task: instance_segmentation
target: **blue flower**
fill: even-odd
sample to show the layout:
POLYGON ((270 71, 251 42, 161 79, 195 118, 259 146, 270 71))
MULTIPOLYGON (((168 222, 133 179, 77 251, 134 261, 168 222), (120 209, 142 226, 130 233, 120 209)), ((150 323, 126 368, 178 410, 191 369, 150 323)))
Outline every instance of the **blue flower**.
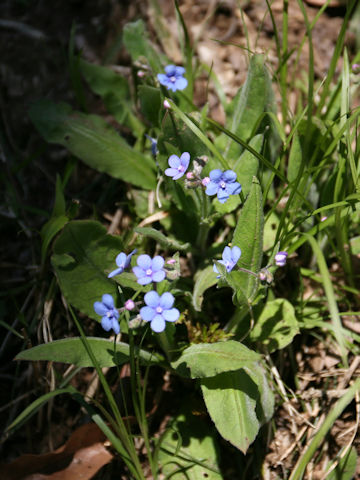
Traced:
POLYGON ((162 332, 165 328, 165 321, 174 322, 179 318, 180 314, 179 310, 175 308, 172 308, 174 301, 174 296, 168 292, 163 293, 160 297, 156 291, 151 291, 145 294, 144 299, 147 306, 142 307, 140 310, 140 315, 145 322, 151 321, 150 327, 155 332, 162 332))
POLYGON ((284 251, 279 251, 275 256, 275 264, 278 266, 282 267, 286 265, 286 261, 287 259, 288 253, 284 251))
POLYGON ((98 301, 94 303, 94 309, 97 314, 102 316, 101 324, 105 331, 109 331, 112 328, 116 335, 120 333, 120 327, 118 322, 119 314, 118 310, 115 307, 113 297, 109 294, 104 294, 102 297, 102 302, 98 302, 98 301))
MULTIPOLYGON (((241 250, 239 247, 235 246, 231 248, 227 246, 226 246, 222 254, 222 260, 218 261, 226 267, 227 272, 230 272, 234 267, 237 263, 241 255, 241 250)), ((213 269, 215 273, 219 273, 217 266, 214 263, 213 269)), ((220 279, 220 275, 216 277, 220 279)))
POLYGON ((207 184, 205 193, 210 196, 217 194, 217 197, 220 203, 225 203, 228 199, 230 195, 239 194, 241 191, 241 186, 236 180, 237 176, 235 172, 231 170, 227 170, 223 172, 218 169, 216 169, 211 171, 209 175, 211 181, 207 184))
POLYGON ((131 258, 137 251, 137 249, 135 249, 128 255, 127 255, 123 252, 117 255, 115 261, 118 267, 119 267, 108 274, 108 278, 111 278, 122 273, 124 270, 130 266, 131 258))
POLYGON ((182 177, 186 171, 189 165, 190 159, 190 154, 187 152, 185 152, 179 157, 175 155, 171 155, 168 160, 169 166, 172 167, 165 170, 165 175, 173 178, 174 181, 182 177))
POLYGON ((182 90, 186 88, 188 83, 186 79, 183 76, 186 70, 182 67, 171 65, 167 65, 165 69, 166 74, 158 74, 157 77, 161 85, 165 86, 168 89, 174 92, 177 90, 182 90))
POLYGON ((155 256, 152 260, 149 255, 143 254, 137 258, 137 266, 133 267, 133 272, 137 278, 137 282, 141 285, 146 285, 152 282, 161 282, 165 277, 165 272, 162 268, 165 262, 161 256, 155 256))

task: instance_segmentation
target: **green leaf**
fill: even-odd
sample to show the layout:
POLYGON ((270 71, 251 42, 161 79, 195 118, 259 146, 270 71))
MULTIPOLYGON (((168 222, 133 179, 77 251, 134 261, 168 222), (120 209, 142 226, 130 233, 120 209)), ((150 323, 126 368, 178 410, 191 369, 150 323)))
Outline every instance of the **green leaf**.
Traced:
POLYGON ((167 237, 161 232, 153 228, 147 227, 137 227, 133 230, 143 236, 151 238, 157 241, 161 245, 167 248, 175 250, 186 251, 190 249, 191 245, 188 243, 182 244, 175 240, 167 237))
POLYGON ((41 248, 41 262, 43 263, 45 259, 48 248, 51 242, 55 236, 63 227, 69 220, 68 216, 66 214, 66 205, 61 179, 59 175, 57 175, 56 181, 55 200, 53 210, 50 219, 44 225, 41 230, 42 245, 41 248))
POLYGON ((209 155, 209 151, 199 136, 194 133, 184 122, 174 117, 171 113, 167 112, 162 123, 162 133, 159 137, 158 142, 158 148, 161 153, 168 154, 168 150, 165 143, 167 143, 173 146, 177 149, 178 155, 186 151, 190 153, 191 159, 192 161, 195 156, 209 155))
MULTIPOLYGON (((262 408, 261 395, 261 391, 255 381, 259 379, 253 369, 251 376, 248 371, 241 370, 223 372, 211 378, 202 378, 200 381, 205 403, 208 410, 209 414, 222 437, 230 442, 245 454, 249 446, 255 439, 262 423, 266 419, 266 415, 262 408)), ((266 390, 268 405, 268 410, 272 412, 273 408, 273 402, 272 395, 267 385, 266 390)))
POLYGON ((73 390, 70 386, 66 388, 62 388, 54 390, 39 397, 22 411, 10 425, 6 428, 6 432, 9 432, 14 429, 18 428, 29 420, 43 405, 56 396, 62 394, 66 393, 71 394, 73 390))
MULTIPOLYGON (((88 354, 80 337, 76 337, 58 340, 37 346, 23 351, 16 356, 14 360, 43 361, 51 361, 69 364, 73 364, 79 367, 92 367, 94 366, 88 354)), ((100 367, 110 367, 123 364, 129 361, 130 356, 129 345, 122 342, 116 342, 116 350, 114 354, 114 341, 102 338, 91 337, 87 337, 89 345, 95 356, 100 367)), ((137 349, 135 354, 140 360, 142 364, 147 365, 160 364, 161 360, 158 356, 141 349, 137 349)))
POLYGON ((97 65, 81 60, 80 67, 82 73, 93 92, 102 98, 107 109, 115 118, 120 124, 128 126, 136 132, 138 136, 143 132, 144 128, 142 124, 133 113, 133 104, 127 79, 109 68, 104 66, 97 65))
MULTIPOLYGON (((232 246, 240 246, 242 254, 237 265, 250 271, 257 274, 261 267, 263 247, 263 230, 264 224, 261 187, 259 181, 254 177, 249 195, 241 211, 234 233, 232 241, 232 246)), ((241 301, 244 294, 246 298, 250 303, 256 295, 258 285, 258 278, 251 274, 239 271, 232 271, 225 278, 231 277, 232 282, 231 286, 239 290, 238 300, 241 301)))
POLYGON ((265 252, 270 249, 273 249, 275 243, 277 231, 279 227, 280 220, 277 214, 273 210, 270 214, 266 220, 264 227, 263 245, 263 249, 265 252))
POLYGON ((201 308, 203 300, 203 295, 205 291, 213 286, 217 284, 216 274, 213 270, 213 266, 209 266, 204 269, 196 272, 195 281, 193 293, 193 305, 196 311, 201 311, 201 308))
POLYGON ((138 94, 140 102, 141 111, 145 118, 150 122, 151 126, 156 127, 160 126, 159 115, 161 107, 161 97, 160 90, 156 88, 146 85, 140 85, 138 89, 138 94))
POLYGON ((297 177, 301 167, 302 161, 302 150, 299 136, 296 131, 293 138, 289 156, 287 175, 289 182, 295 181, 297 177))
MULTIPOLYGON (((258 175, 259 165, 259 161, 249 150, 244 150, 244 151, 236 162, 231 168, 237 175, 237 181, 242 185, 242 191, 245 196, 248 195, 251 188, 253 177, 258 175)), ((260 153, 263 143, 264 136, 262 134, 258 134, 250 140, 249 144, 256 152, 260 153)))
MULTIPOLYGON (((246 80, 239 95, 235 96, 234 101, 233 113, 229 130, 245 141, 249 141, 252 135, 256 133, 256 128, 264 112, 270 110, 270 105, 273 95, 271 81, 270 77, 265 66, 264 55, 252 55, 246 80)), ((227 158, 236 158, 242 150, 241 146, 229 139, 230 143, 228 149, 227 158)))
POLYGON ((220 203, 216 196, 213 202, 213 205, 216 211, 221 214, 224 215, 233 211, 237 209, 241 202, 239 195, 231 195, 228 200, 224 203, 220 203))
POLYGON ((291 343, 295 335, 299 333, 298 323, 295 314, 294 307, 285 299, 279 298, 272 301, 268 301, 256 322, 254 327, 250 333, 250 339, 254 342, 260 342, 267 347, 270 353, 283 348, 291 343))
POLYGON ((197 378, 212 377, 220 373, 235 370, 246 367, 252 368, 261 358, 258 354, 239 342, 232 340, 224 342, 210 343, 194 344, 184 350, 179 358, 174 362, 172 362, 172 366, 180 375, 187 376, 190 374, 191 378, 197 378))
POLYGON ((62 291, 67 301, 92 318, 100 321, 100 317, 94 313, 93 305, 95 301, 100 301, 103 294, 108 293, 113 296, 116 302, 118 290, 115 282, 107 278, 107 274, 116 267, 115 258, 122 250, 123 245, 121 239, 107 234, 106 230, 100 223, 93 221, 72 221, 67 224, 55 243, 51 260, 54 268, 62 291))
POLYGON ((138 60, 146 64, 148 62, 154 73, 159 73, 163 71, 160 54, 155 50, 149 41, 144 22, 140 19, 136 21, 126 24, 123 31, 123 42, 133 61, 134 62, 138 60))
POLYGON ((351 447, 345 455, 341 455, 340 461, 334 470, 332 470, 330 474, 325 478, 328 480, 351 480, 355 477, 358 457, 355 447, 351 447))
POLYGON ((174 480, 181 480, 185 479, 192 480, 220 480, 223 478, 220 474, 217 460, 218 458, 218 449, 215 441, 213 429, 210 429, 208 424, 203 418, 196 416, 189 411, 185 413, 181 414, 171 421, 161 441, 159 453, 159 463, 162 467, 162 473, 168 478, 174 480))
POLYGON ((42 100, 31 107, 29 114, 32 121, 42 136, 50 143, 55 143, 63 145, 73 154, 89 166, 101 172, 105 172, 111 176, 128 182, 146 189, 155 189, 156 183, 155 166, 151 159, 131 148, 101 117, 94 115, 87 115, 80 112, 72 111, 69 105, 62 103, 57 105, 47 100, 42 100))
POLYGON ((42 241, 41 252, 41 259, 42 263, 44 262, 48 248, 53 238, 59 233, 69 220, 69 219, 66 215, 57 216, 52 218, 42 227, 41 232, 42 241))

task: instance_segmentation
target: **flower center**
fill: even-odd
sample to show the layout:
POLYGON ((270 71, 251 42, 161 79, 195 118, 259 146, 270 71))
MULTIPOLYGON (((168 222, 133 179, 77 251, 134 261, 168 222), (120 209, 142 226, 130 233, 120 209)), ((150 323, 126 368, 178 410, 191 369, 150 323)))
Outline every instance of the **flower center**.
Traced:
POLYGON ((106 314, 106 315, 108 318, 112 317, 112 311, 108 311, 106 314))
POLYGON ((174 83, 176 82, 176 77, 175 76, 171 76, 170 79, 171 82, 174 83))
POLYGON ((180 166, 176 169, 180 172, 183 172, 184 170, 184 166, 182 165, 178 165, 180 166))
POLYGON ((145 273, 146 273, 147 276, 150 276, 152 274, 152 270, 150 269, 151 268, 147 269, 145 273))
POLYGON ((222 181, 220 184, 220 187, 223 189, 227 188, 226 187, 226 182, 222 181))
POLYGON ((156 312, 159 314, 161 314, 163 311, 162 307, 158 306, 156 309, 156 312))

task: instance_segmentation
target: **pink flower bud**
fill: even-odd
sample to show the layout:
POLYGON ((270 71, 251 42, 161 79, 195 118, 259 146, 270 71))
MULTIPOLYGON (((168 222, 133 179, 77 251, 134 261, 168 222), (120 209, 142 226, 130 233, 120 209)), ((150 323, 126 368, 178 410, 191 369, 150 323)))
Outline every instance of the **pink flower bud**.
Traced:
POLYGON ((125 303, 124 306, 126 310, 130 311, 134 309, 135 308, 135 304, 133 300, 132 299, 128 299, 125 303))
POLYGON ((194 176, 193 172, 188 172, 186 173, 186 177, 188 180, 192 180, 194 177, 194 176))
POLYGON ((328 217, 327 216, 323 216, 322 218, 321 216, 321 222, 325 222, 323 221, 327 220, 328 217))
POLYGON ((176 260, 174 259, 168 259, 166 263, 170 265, 174 265, 176 262, 176 260))
POLYGON ((144 71, 140 70, 137 72, 137 76, 140 78, 143 78, 146 74, 144 71))
POLYGON ((171 107, 170 103, 165 99, 163 103, 164 108, 166 109, 170 109, 171 107))
POLYGON ((206 177, 202 179, 202 182, 201 182, 204 187, 206 187, 210 182, 210 178, 208 177, 206 177))

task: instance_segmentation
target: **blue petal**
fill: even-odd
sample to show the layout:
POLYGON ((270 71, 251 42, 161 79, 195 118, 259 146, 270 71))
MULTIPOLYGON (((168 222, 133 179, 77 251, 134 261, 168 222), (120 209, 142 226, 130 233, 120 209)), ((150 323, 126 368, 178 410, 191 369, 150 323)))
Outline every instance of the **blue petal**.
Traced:
POLYGON ((109 317, 105 316, 104 316, 101 321, 101 324, 103 328, 105 331, 109 331, 112 327, 112 321, 109 317))
POLYGON ((187 79, 186 79, 183 77, 178 77, 174 84, 176 90, 183 90, 187 87, 188 83, 187 79))
POLYGON ((179 310, 176 308, 172 308, 163 311, 163 317, 164 317, 166 321, 173 322, 174 322, 179 318, 180 314, 179 310))
POLYGON ((209 175, 211 181, 218 183, 221 180, 223 173, 220 169, 215 169, 211 171, 209 175))
POLYGON ((107 314, 105 313, 107 313, 109 309, 101 302, 98 301, 94 303, 94 309, 97 314, 102 316, 107 314))
POLYGON ((184 75, 185 71, 185 68, 180 66, 176 66, 175 69, 175 74, 176 76, 180 76, 184 75))
POLYGON ((111 278, 122 273, 125 270, 123 269, 125 268, 122 267, 118 268, 114 270, 108 274, 108 278, 111 278))
POLYGON ((151 320, 151 325, 150 325, 152 330, 157 333, 162 332, 165 328, 165 321, 162 315, 156 315, 152 321, 151 320))
POLYGON ((113 297, 109 294, 104 294, 102 297, 102 301, 104 305, 108 307, 108 309, 113 309, 115 307, 113 297))
POLYGON ((223 251, 222 255, 222 259, 226 262, 231 262, 232 260, 231 250, 229 246, 226 246, 223 251))
POLYGON ((167 76, 174 76, 176 72, 176 66, 171 64, 165 67, 165 71, 167 76))
POLYGON ((117 320, 118 319, 120 315, 118 311, 119 310, 114 309, 112 312, 113 318, 114 316, 117 320))
POLYGON ((238 246, 234 246, 231 253, 232 261, 236 264, 241 256, 241 250, 238 246))
POLYGON ((188 168, 190 160, 190 154, 187 152, 183 152, 180 158, 181 166, 182 164, 185 168, 185 171, 188 168))
POLYGON ((152 280, 151 276, 145 276, 138 278, 137 281, 140 285, 146 285, 152 282, 152 280))
POLYGON ((165 86, 170 90, 174 92, 177 90, 176 84, 172 82, 169 79, 165 86))
POLYGON ((155 272, 160 270, 164 265, 165 261, 163 257, 159 256, 155 256, 152 260, 152 262, 151 269, 155 272))
POLYGON ((218 184, 211 181, 209 181, 211 182, 207 185, 205 193, 210 196, 216 194, 219 188, 218 184))
POLYGON ((173 178, 173 180, 177 180, 183 176, 185 174, 186 170, 185 170, 181 172, 177 171, 176 175, 173 178))
POLYGON ((157 77, 160 83, 161 84, 166 86, 169 80, 168 79, 167 75, 163 74, 158 74, 157 77))
POLYGON ((168 162, 169 166, 175 169, 177 169, 179 167, 180 163, 180 159, 179 157, 175 155, 171 155, 168 160, 168 162))
POLYGON ((125 264, 125 266, 123 267, 128 268, 130 265, 132 256, 137 253, 137 249, 135 249, 127 256, 125 264))
POLYGON ((120 328, 119 324, 117 320, 113 319, 112 322, 112 328, 116 335, 117 333, 117 336, 120 332, 120 328))
POLYGON ((142 268, 146 271, 147 269, 151 268, 152 261, 150 256, 146 254, 141 254, 137 259, 137 265, 142 268))
POLYGON ((228 200, 229 196, 229 195, 226 190, 219 189, 217 193, 217 197, 220 203, 224 203, 228 200))
POLYGON ((152 308, 148 306, 145 306, 140 309, 140 314, 141 318, 145 321, 151 321, 154 317, 156 313, 155 309, 152 308))
POLYGON ((164 173, 165 173, 166 176, 170 177, 174 177, 178 174, 178 170, 174 168, 167 168, 164 173))
POLYGON ((120 267, 124 268, 127 258, 126 254, 123 252, 121 252, 116 258, 116 260, 115 260, 118 267, 120 267))
POLYGON ((161 271, 154 272, 151 277, 152 277, 152 281, 157 282, 161 282, 165 277, 165 272, 163 270, 159 270, 161 271))
POLYGON ((147 292, 144 297, 144 300, 147 305, 151 307, 155 308, 159 305, 160 299, 159 295, 156 291, 152 290, 154 291, 147 292))
POLYGON ((172 307, 175 299, 174 300, 174 296, 169 292, 166 292, 162 294, 160 298, 160 306, 164 309, 168 309, 172 307))
POLYGON ((139 278, 145 276, 146 276, 145 270, 144 269, 137 266, 136 266, 132 268, 133 273, 139 278))
POLYGON ((227 191, 229 195, 239 194, 241 191, 241 185, 237 182, 233 182, 235 183, 228 183, 226 187, 226 191, 227 191))
POLYGON ((225 182, 229 182, 231 183, 235 181, 236 181, 237 175, 234 171, 230 170, 226 170, 223 174, 223 180, 224 178, 225 182))
POLYGON ((213 270, 215 273, 219 273, 218 269, 215 263, 213 266, 213 270))

